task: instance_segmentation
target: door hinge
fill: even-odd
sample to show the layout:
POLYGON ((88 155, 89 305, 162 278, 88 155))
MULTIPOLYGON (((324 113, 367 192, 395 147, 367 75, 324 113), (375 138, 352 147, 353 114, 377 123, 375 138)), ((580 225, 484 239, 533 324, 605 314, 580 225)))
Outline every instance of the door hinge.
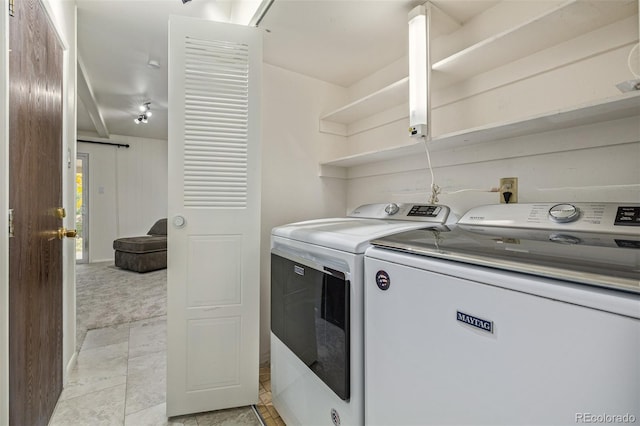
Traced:
POLYGON ((9 8, 9 16, 13 17, 15 12, 14 1, 15 0, 9 0, 8 6, 9 8))
POLYGON ((14 230, 13 213, 13 209, 9 209, 9 238, 15 237, 14 236, 14 230))

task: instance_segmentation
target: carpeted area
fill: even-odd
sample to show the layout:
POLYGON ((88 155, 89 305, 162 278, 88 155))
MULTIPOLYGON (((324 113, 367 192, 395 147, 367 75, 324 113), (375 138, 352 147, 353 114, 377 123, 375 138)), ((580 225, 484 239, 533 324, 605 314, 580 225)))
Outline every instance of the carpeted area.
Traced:
POLYGON ((162 316, 166 315, 167 273, 166 269, 144 273, 139 273, 123 270, 114 266, 112 262, 88 264, 77 264, 76 269, 76 298, 77 320, 77 348, 80 349, 87 331, 88 330, 162 316))

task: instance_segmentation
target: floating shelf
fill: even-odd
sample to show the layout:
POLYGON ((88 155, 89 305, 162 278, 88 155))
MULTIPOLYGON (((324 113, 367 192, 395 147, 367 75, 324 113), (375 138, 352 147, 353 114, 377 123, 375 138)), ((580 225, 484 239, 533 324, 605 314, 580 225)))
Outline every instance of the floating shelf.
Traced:
MULTIPOLYGON (((451 133, 434 137, 431 142, 433 150, 444 149, 540 133, 636 116, 640 118, 640 92, 633 92, 596 102, 593 102, 576 107, 558 110, 521 120, 498 123, 451 133)), ((340 158, 322 163, 327 169, 346 168, 422 153, 424 149, 422 141, 413 144, 398 146, 383 150, 367 152, 340 158)))
POLYGON ((409 91, 409 79, 406 77, 375 92, 336 110, 320 117, 320 131, 345 136, 349 136, 348 125, 407 102, 409 91))
POLYGON ((513 28, 493 36, 443 59, 436 61, 432 66, 432 70, 443 72, 457 80, 462 80, 495 68, 571 39, 637 13, 638 4, 636 0, 627 0, 606 2, 600 1, 570 0, 513 28))

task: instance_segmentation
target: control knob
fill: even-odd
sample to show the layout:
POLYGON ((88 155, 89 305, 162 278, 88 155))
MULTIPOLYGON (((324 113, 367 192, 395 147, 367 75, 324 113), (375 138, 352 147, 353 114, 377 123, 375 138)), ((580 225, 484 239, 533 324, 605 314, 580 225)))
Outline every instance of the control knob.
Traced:
POLYGON ((389 203, 385 208, 385 212, 390 216, 396 214, 399 210, 399 206, 395 203, 389 203))
POLYGON ((557 223, 567 223, 575 221, 580 216, 580 211, 575 205, 569 204, 564 203, 562 204, 557 204, 550 208, 549 213, 549 218, 553 221, 557 223))

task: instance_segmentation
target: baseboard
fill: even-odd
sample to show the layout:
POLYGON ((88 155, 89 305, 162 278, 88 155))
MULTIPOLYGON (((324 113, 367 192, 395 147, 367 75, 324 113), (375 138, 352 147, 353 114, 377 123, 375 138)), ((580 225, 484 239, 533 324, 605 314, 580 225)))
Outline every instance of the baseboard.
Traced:
POLYGON ((65 386, 68 380, 71 370, 75 367, 77 360, 78 355, 78 351, 76 350, 71 357, 66 367, 65 372, 63 379, 63 387, 65 386))
POLYGON ((107 258, 105 259, 92 259, 88 262, 91 264, 97 263, 112 262, 112 263, 114 262, 114 258, 107 258))

